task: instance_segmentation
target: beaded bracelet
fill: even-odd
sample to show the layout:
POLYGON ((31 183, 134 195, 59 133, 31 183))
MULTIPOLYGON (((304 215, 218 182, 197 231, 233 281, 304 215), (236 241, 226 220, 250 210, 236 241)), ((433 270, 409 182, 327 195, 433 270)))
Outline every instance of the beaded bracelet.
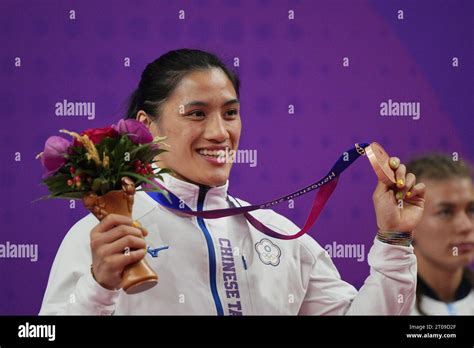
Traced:
POLYGON ((384 231, 378 230, 377 235, 377 239, 382 242, 393 245, 408 246, 410 246, 412 242, 412 232, 408 232, 388 231, 384 231))

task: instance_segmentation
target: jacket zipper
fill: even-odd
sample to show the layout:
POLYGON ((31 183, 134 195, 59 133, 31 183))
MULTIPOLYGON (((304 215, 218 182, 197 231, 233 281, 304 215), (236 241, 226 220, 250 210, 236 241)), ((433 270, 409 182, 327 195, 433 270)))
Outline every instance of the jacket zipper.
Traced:
MULTIPOLYGON (((210 233, 206 226, 204 219, 201 217, 196 217, 199 226, 205 237, 208 249, 210 283, 211 291, 215 305, 217 313, 217 315, 224 315, 224 313, 222 305, 217 288, 217 283, 216 276, 217 272, 216 265, 216 255, 213 241, 210 233)), ((204 186, 199 186, 199 192, 197 208, 198 211, 202 211, 203 209, 205 197, 210 187, 204 186)))

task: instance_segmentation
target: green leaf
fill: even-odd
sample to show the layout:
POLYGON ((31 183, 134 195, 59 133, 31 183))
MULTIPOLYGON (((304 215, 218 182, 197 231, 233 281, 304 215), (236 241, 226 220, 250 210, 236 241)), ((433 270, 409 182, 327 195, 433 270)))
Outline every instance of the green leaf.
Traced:
POLYGON ((98 192, 102 182, 101 178, 98 178, 94 179, 91 187, 92 191, 97 192, 98 192))
POLYGON ((148 143, 144 144, 142 144, 138 146, 129 153, 132 155, 133 155, 137 153, 137 152, 150 147, 150 144, 148 143))
POLYGON ((157 173, 161 175, 162 174, 172 174, 174 171, 172 169, 166 168, 160 168, 159 172, 157 173))

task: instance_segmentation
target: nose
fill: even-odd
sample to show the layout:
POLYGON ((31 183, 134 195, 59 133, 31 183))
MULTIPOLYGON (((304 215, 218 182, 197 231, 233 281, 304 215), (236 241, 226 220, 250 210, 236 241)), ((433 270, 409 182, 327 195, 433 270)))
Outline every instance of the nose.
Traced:
POLYGON ((459 215, 457 220, 456 223, 456 229, 457 233, 462 234, 466 234, 473 233, 474 231, 474 222, 472 218, 464 211, 462 211, 459 215))
POLYGON ((208 119, 205 126, 204 137, 207 140, 219 143, 223 142, 230 138, 229 133, 226 127, 225 122, 220 115, 216 113, 210 117, 208 119))

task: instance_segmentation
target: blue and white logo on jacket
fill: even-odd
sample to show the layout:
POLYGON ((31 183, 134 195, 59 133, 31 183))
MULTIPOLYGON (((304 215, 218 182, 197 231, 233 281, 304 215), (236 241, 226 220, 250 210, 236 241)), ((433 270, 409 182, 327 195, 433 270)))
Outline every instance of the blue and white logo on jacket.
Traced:
POLYGON ((268 239, 264 238, 255 244, 255 248, 258 254, 260 259, 263 263, 268 265, 277 266, 280 262, 281 250, 278 246, 268 239))

